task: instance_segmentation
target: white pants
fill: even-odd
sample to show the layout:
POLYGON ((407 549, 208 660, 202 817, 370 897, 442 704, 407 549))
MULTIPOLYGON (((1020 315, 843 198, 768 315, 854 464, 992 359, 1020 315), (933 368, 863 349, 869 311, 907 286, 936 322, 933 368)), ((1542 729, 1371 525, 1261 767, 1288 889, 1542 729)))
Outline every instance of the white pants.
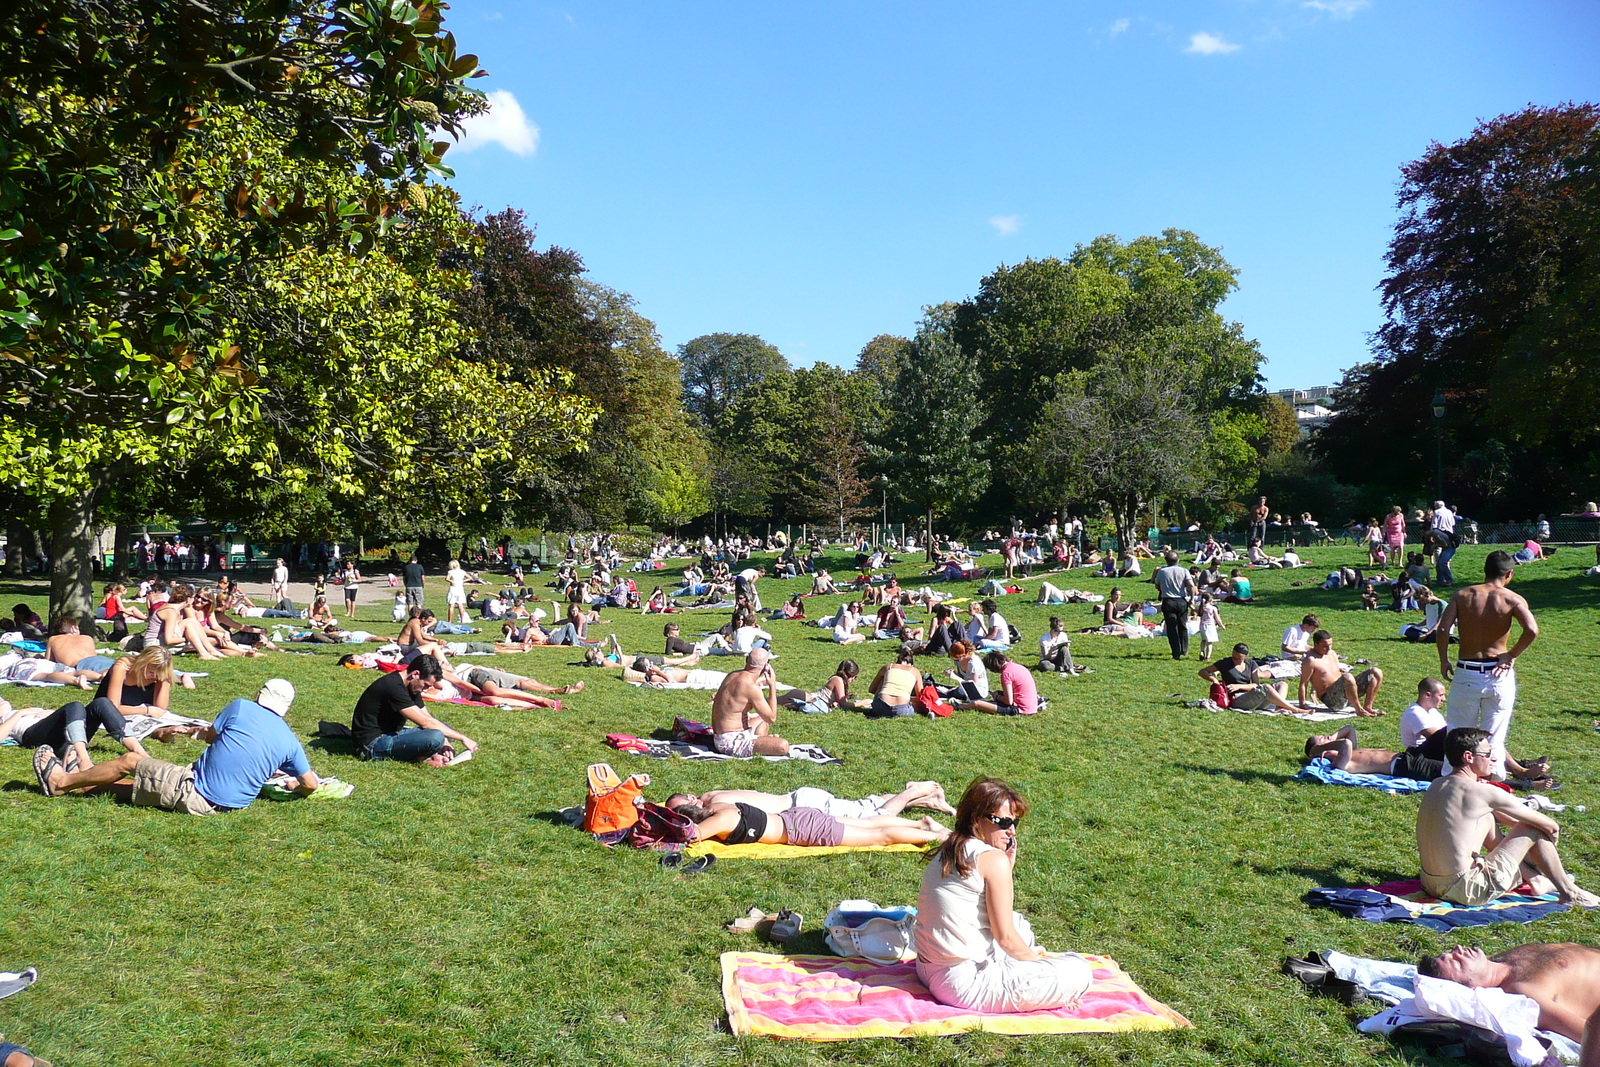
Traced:
POLYGON ((815 787, 800 787, 789 795, 791 808, 804 807, 816 808, 835 818, 869 818, 882 814, 883 804, 889 799, 889 795, 873 795, 857 800, 840 799, 825 790, 815 787))
MULTIPOLYGON (((1071 1004, 1087 992, 1093 972, 1086 960, 1075 954, 1067 954, 1038 961, 1019 961, 1008 955, 997 945, 993 945, 990 958, 965 961, 952 967, 940 968, 917 961, 917 974, 939 1002, 950 1006, 985 1012, 1018 1012, 1056 1008, 1071 1004)), ((1019 935, 1030 945, 1035 944, 1030 924, 1019 914, 1014 914, 1013 920, 1019 935)))
POLYGON ((1467 669, 1457 666, 1453 674, 1446 707, 1447 726, 1451 729, 1469 727, 1482 729, 1490 733, 1495 776, 1504 778, 1507 737, 1517 690, 1514 667, 1496 677, 1492 672, 1467 669))

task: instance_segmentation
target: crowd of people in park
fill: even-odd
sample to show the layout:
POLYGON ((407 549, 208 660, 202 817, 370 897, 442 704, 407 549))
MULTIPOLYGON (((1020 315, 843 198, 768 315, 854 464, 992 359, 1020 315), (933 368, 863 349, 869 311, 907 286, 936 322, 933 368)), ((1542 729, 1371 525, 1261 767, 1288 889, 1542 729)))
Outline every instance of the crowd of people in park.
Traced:
MULTIPOLYGON (((1000 574, 982 571, 979 553, 955 542, 936 545, 933 564, 910 589, 885 567, 911 544, 856 544, 855 576, 838 578, 821 565, 827 545, 738 537, 687 544, 662 538, 630 564, 609 538, 569 539, 568 553, 536 591, 521 565, 506 566, 503 584, 452 560, 444 570, 446 618, 426 606, 426 570, 414 555, 391 572, 393 636, 354 628, 363 576, 351 557, 316 568, 305 609, 295 604, 287 560, 277 560, 261 605, 230 575, 207 584, 153 571, 135 585, 110 581, 95 620, 41 619, 22 603, 0 627, 43 648, 0 655, 0 679, 57 683, 95 692, 52 709, 0 706, 0 739, 33 750, 37 784, 47 797, 109 794, 135 804, 201 816, 246 808, 271 781, 296 796, 324 787, 286 719, 297 694, 289 680, 275 677, 208 720, 173 720, 172 687, 196 684, 177 658, 266 657, 295 642, 379 644, 339 658, 340 666, 381 670, 353 704, 348 732, 355 757, 445 767, 475 756, 479 743, 428 709, 436 701, 556 710, 585 684, 557 685, 461 659, 474 654, 522 654, 546 646, 580 649, 585 662, 645 686, 711 688, 710 747, 734 759, 789 754, 780 716, 851 709, 872 720, 962 710, 1025 718, 1047 709, 1034 674, 1082 675, 1062 616, 1051 615, 1034 664, 1020 662, 1021 633, 1002 613, 999 599, 1036 570, 1154 586, 1146 601, 1041 581, 1036 605, 1086 604, 1100 622, 1080 633, 1164 635, 1172 660, 1187 660, 1192 636, 1200 641, 1201 677, 1220 706, 1301 716, 1310 711, 1378 718, 1388 677, 1377 665, 1347 664, 1317 613, 1306 613, 1286 628, 1278 648, 1258 657, 1244 641, 1213 662, 1227 604, 1262 612, 1245 570, 1309 567, 1291 544, 1277 557, 1265 552, 1275 521, 1263 497, 1252 510, 1245 551, 1198 530, 1183 551, 1139 541, 1114 554, 1089 545, 1080 519, 999 538, 1000 574), (773 663, 783 623, 820 626, 840 646, 885 645, 890 653, 861 689, 858 659, 846 658, 816 687, 780 686, 773 663), (612 610, 664 615, 662 653, 626 653, 616 637, 592 632, 612 610), (143 742, 185 736, 208 745, 190 767, 151 757, 143 742), (688 611, 726 611, 726 622, 692 639, 683 635, 688 611), (763 605, 762 583, 805 578, 810 589, 763 605), (102 729, 123 752, 97 764, 89 747, 102 729), (633 579, 685 559, 679 584, 633 579), (988 595, 964 599, 942 589, 955 574, 988 595), (809 607, 810 596, 844 597, 831 614, 809 607), (328 607, 327 583, 342 587, 344 618, 328 607), (737 657, 733 670, 707 670, 705 658, 737 657), (122 646, 114 656, 99 651, 97 635, 122 646)), ((1453 586, 1458 516, 1440 500, 1424 512, 1421 548, 1407 553, 1408 521, 1399 507, 1362 528, 1369 568, 1407 561, 1397 575, 1342 566, 1317 585, 1356 592, 1364 608, 1379 586, 1390 586, 1393 604, 1424 615, 1401 635, 1436 645, 1440 672, 1416 681, 1416 699, 1401 717, 1399 749, 1360 748, 1354 726, 1307 738, 1303 754, 1341 772, 1427 780, 1414 826, 1423 888, 1442 899, 1477 906, 1526 885, 1587 908, 1600 904, 1563 866, 1556 820, 1501 788, 1552 789, 1548 760, 1517 760, 1508 749, 1519 659, 1540 635, 1531 607, 1508 586, 1516 567, 1540 559, 1541 545, 1487 554, 1483 579, 1440 597, 1433 588, 1453 586)), ((937 782, 908 783, 904 791, 850 802, 803 790, 790 795, 733 790, 670 797, 666 807, 689 820, 699 840, 833 848, 915 843, 937 847, 918 894, 917 975, 940 1002, 979 1011, 1026 1011, 1073 1004, 1089 986, 1089 968, 1079 956, 1040 949, 1025 918, 1011 909, 1017 840, 1028 802, 1008 783, 980 775, 952 810, 937 782), (900 813, 918 805, 954 815, 954 827, 900 813)), ((1536 953, 1490 958, 1455 949, 1423 964, 1426 970, 1470 984, 1564 990, 1536 953)), ((1600 953, 1554 945, 1588 973, 1600 973, 1600 953)), ((1308 546, 1329 538, 1306 514, 1296 524, 1308 546)), ((1588 1014, 1562 1024, 1582 1037, 1588 1014)))

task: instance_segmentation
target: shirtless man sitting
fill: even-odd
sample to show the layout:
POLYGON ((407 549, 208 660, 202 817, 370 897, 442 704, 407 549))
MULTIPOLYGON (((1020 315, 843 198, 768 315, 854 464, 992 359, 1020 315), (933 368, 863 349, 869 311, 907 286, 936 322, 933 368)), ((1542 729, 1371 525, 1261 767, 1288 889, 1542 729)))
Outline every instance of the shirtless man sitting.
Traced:
POLYGON ((758 843, 785 844, 808 847, 873 847, 897 844, 930 844, 943 841, 950 833, 930 817, 915 821, 891 815, 882 815, 865 818, 836 818, 817 808, 798 807, 772 813, 748 803, 734 802, 707 807, 686 802, 677 807, 679 813, 694 821, 697 840, 721 840, 730 845, 758 843))
POLYGON ((771 732, 778 715, 777 695, 778 686, 767 649, 755 648, 747 654, 744 668, 729 674, 715 693, 712 703, 712 725, 715 751, 742 759, 755 755, 787 755, 790 743, 771 732))
POLYGON ((1545 813, 1526 807, 1511 794, 1488 782, 1493 759, 1489 733, 1475 728, 1452 729, 1445 740, 1445 753, 1452 769, 1448 775, 1433 782, 1418 808, 1417 835, 1423 888, 1438 897, 1471 906, 1487 903, 1527 881, 1539 893, 1555 891, 1563 900, 1586 907, 1600 906, 1600 897, 1580 888, 1565 870, 1557 853, 1559 825, 1545 813))
POLYGON ((835 818, 870 818, 882 815, 895 816, 908 807, 924 807, 954 816, 956 810, 948 803, 941 784, 931 781, 911 781, 900 793, 870 795, 859 800, 841 799, 824 790, 809 786, 801 787, 790 793, 776 794, 751 790, 719 789, 700 794, 677 793, 667 798, 665 806, 675 811, 686 804, 712 809, 726 805, 747 804, 774 815, 793 808, 816 808, 835 818))
POLYGON ((1358 748, 1355 726, 1345 726, 1334 734, 1311 736, 1305 743, 1306 759, 1324 758, 1335 768, 1354 774, 1377 774, 1429 782, 1444 774, 1444 761, 1425 757, 1416 749, 1399 752, 1386 749, 1358 748))
POLYGON ((1383 673, 1378 667, 1371 667, 1354 675, 1341 664, 1332 649, 1332 637, 1326 630, 1319 629, 1313 634, 1311 651, 1303 656, 1299 692, 1300 708, 1309 708, 1307 700, 1308 687, 1331 712, 1353 708, 1359 716, 1370 717, 1385 714, 1374 709, 1373 705, 1383 681, 1383 673))
POLYGON ((1496 988, 1533 999, 1540 1007, 1538 1027, 1582 1043, 1583 1049, 1579 1067, 1600 1067, 1600 949, 1571 943, 1523 945, 1489 957, 1479 948, 1460 945, 1440 955, 1418 960, 1418 974, 1459 983, 1470 988, 1496 988))

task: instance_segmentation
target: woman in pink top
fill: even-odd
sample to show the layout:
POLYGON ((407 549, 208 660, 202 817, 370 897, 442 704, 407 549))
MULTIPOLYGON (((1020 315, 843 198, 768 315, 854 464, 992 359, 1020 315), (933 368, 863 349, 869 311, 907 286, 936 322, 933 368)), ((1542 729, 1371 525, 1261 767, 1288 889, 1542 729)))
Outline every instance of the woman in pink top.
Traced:
POLYGON ((987 713, 1013 716, 1037 714, 1038 698, 1036 685, 1028 669, 1010 659, 1004 652, 992 651, 982 659, 992 678, 999 678, 998 692, 990 691, 998 697, 998 701, 976 700, 959 703, 958 707, 987 713))

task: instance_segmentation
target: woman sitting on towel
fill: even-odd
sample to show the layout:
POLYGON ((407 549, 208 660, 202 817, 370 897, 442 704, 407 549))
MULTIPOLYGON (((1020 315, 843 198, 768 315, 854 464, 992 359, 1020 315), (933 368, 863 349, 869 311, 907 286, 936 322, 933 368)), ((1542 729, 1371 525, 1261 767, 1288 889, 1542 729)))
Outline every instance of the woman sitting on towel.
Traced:
POLYGON ((1019 1012, 1058 1008, 1075 1003, 1090 986, 1090 965, 1078 954, 1045 952, 1035 943, 1029 922, 1012 909, 1017 832, 1028 805, 1016 790, 1002 781, 985 777, 971 782, 957 808, 956 827, 927 866, 920 888, 916 926, 917 974, 938 1002, 951 1006, 983 1012, 1019 1012))

